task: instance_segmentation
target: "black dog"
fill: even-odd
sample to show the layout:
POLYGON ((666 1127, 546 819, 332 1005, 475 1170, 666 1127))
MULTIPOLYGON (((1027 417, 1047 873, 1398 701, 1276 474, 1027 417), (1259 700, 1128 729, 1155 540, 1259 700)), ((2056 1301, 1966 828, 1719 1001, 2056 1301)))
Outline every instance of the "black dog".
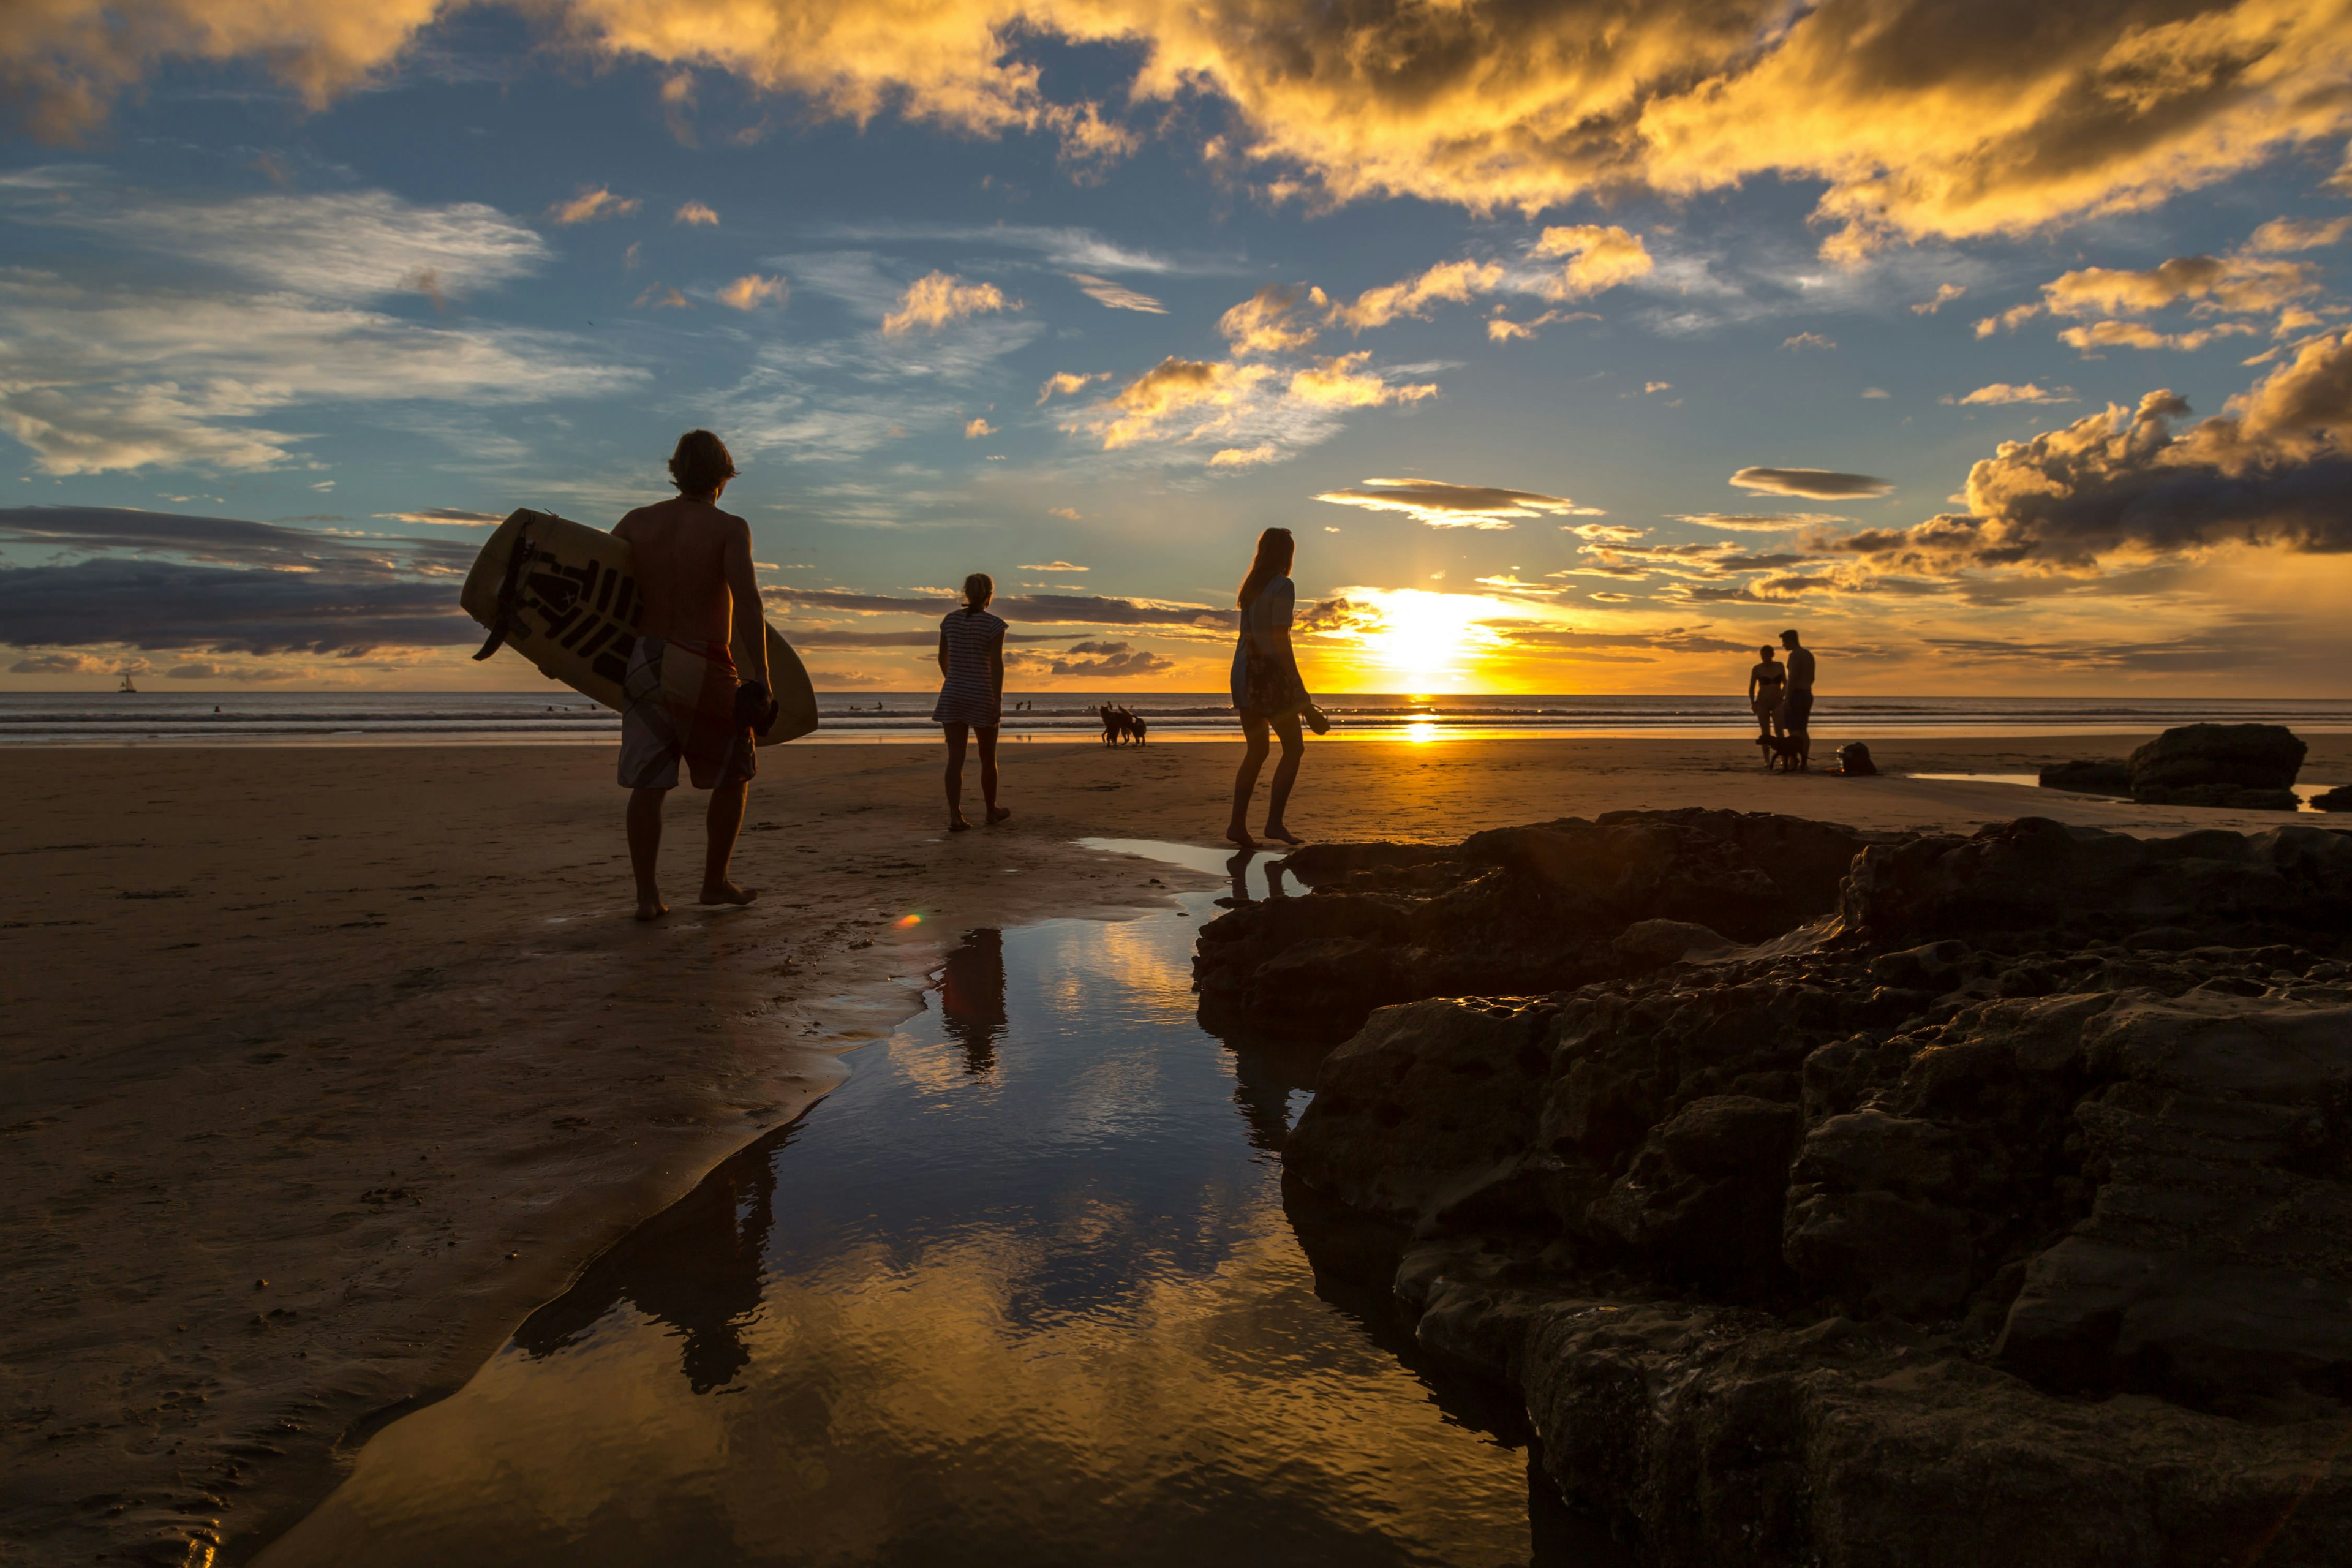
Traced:
POLYGON ((1758 735, 1756 742, 1763 751, 1766 770, 1770 771, 1776 766, 1787 773, 1809 767, 1810 737, 1803 734, 1784 735, 1758 735))

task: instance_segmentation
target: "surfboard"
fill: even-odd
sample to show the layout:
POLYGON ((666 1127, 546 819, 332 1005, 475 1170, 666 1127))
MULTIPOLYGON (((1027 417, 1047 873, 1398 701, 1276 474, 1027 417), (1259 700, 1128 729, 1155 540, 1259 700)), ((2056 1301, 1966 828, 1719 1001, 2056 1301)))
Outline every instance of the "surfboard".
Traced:
MULTIPOLYGON (((460 594, 460 606, 490 633, 476 659, 488 659, 502 646, 511 647, 549 677, 617 711, 625 707, 623 687, 641 615, 629 544, 613 534, 542 511, 522 509, 512 512, 484 544, 460 594)), ((814 695, 802 661, 772 625, 765 626, 771 691, 780 705, 775 723, 756 737, 759 745, 775 744, 809 734, 820 724, 814 695)))

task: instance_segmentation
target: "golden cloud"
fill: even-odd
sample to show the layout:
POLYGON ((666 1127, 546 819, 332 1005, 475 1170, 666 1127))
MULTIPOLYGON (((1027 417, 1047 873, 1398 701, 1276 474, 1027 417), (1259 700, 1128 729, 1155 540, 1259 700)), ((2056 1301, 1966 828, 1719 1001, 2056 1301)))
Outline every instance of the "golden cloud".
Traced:
POLYGON ((1580 299, 1652 273, 1654 264, 1643 238, 1618 226, 1581 226, 1545 227, 1529 255, 1543 259, 1568 258, 1566 266, 1538 290, 1555 300, 1580 299))
POLYGON ((690 200, 682 205, 674 215, 673 223, 682 225, 717 226, 720 222, 719 214, 704 203, 690 200))
POLYGON ((634 308, 671 309, 685 310, 692 308, 690 301, 677 289, 656 280, 647 286, 633 302, 634 308))
POLYGON ((718 296, 720 302, 739 310, 749 311, 768 304, 782 306, 790 299, 790 286, 783 277, 749 274, 733 280, 719 290, 718 296))
POLYGON ((1352 304, 1331 307, 1329 320, 1356 332, 1386 325, 1401 317, 1424 317, 1430 305, 1438 301, 1466 302, 1479 293, 1490 292, 1502 285, 1507 272, 1499 263, 1465 260, 1439 263, 1418 276, 1364 291, 1352 304))
POLYGON ((570 201, 556 204, 548 210, 549 221, 565 226, 633 215, 640 205, 638 199, 617 197, 604 186, 583 191, 570 201))
POLYGON ((1994 383, 1976 389, 1956 400, 1961 405, 1981 405, 2044 404, 2074 401, 2072 389, 2067 387, 2045 389, 2032 382, 2022 384, 1994 383))
MULTIPOLYGON (((965 439, 978 439, 998 433, 995 427, 991 426, 984 416, 971 418, 963 428, 965 439)), ((1045 570, 1048 568, 1027 568, 1034 570, 1045 570)))
POLYGON ((2179 333, 2162 332, 2141 322, 2110 320, 2063 330, 2059 340, 2089 354, 2102 347, 2126 347, 2146 350, 2168 349, 2192 353, 2222 337, 2254 335, 2255 329, 2241 323, 2225 322, 2179 333))
MULTIPOLYGON (((1050 101, 1026 40, 1118 44, 1139 57, 1130 100, 1221 94, 1249 129, 1241 156, 1269 167, 1267 186, 1336 201, 1391 195, 1533 214, 1579 197, 1644 186, 1678 196, 1771 176, 1821 181, 1830 254, 1854 257, 1890 236, 1958 237, 2023 231, 2068 216, 2145 208, 2352 128, 2352 10, 2306 0, 2219 0, 2174 17, 2131 0, 2076 0, 2058 26, 2040 0, 1863 0, 1792 11, 1779 0, 1672 0, 1654 5, 1515 5, 1494 0, 1424 5, 1195 6, 1135 0, 529 0, 551 47, 720 71, 861 124, 887 111, 972 133, 1051 133, 1069 158, 1094 165, 1126 153, 1136 136, 1089 102, 1050 101)), ((316 105, 382 71, 457 0, 394 0, 358 6, 307 0, 43 0, 0 23, 0 81, 37 131, 56 136, 89 128, 115 97, 171 59, 263 61, 316 105)))
POLYGON ((1076 395, 1095 381, 1110 379, 1110 372, 1082 374, 1072 373, 1056 373, 1043 384, 1036 403, 1041 405, 1055 395, 1076 395))
POLYGON ((935 271, 910 284, 899 300, 898 309, 884 316, 880 328, 886 336, 900 336, 919 327, 935 331, 973 316, 1023 309, 1019 301, 1010 301, 993 283, 969 284, 950 274, 935 271))
POLYGON ((1323 290, 1300 285, 1269 284, 1260 288, 1250 299, 1228 309, 1219 320, 1219 331, 1227 340, 1234 356, 1287 352, 1310 346, 1318 340, 1318 329, 1304 319, 1301 306, 1309 306, 1318 310, 1328 310, 1329 302, 1323 290))
POLYGON ((2144 314, 2182 303, 2199 302, 2227 312, 2273 311, 2318 291, 2316 269, 2309 264, 2241 255, 2225 258, 2200 256, 2169 258, 2152 269, 2138 270, 2090 268, 2068 272, 2042 287, 2047 307, 2053 314, 2073 317, 2144 314))
POLYGON ((1276 460, 1280 455, 1278 448, 1269 442, 1247 448, 1229 447, 1216 451, 1208 461, 1211 468, 1245 468, 1258 466, 1276 460))
POLYGON ((1433 384, 1397 384, 1360 368, 1369 357, 1369 350, 1319 361, 1312 367, 1294 373, 1287 385, 1288 396, 1299 404, 1324 408, 1346 408, 1377 406, 1400 402, 1412 402, 1435 396, 1440 389, 1433 384))

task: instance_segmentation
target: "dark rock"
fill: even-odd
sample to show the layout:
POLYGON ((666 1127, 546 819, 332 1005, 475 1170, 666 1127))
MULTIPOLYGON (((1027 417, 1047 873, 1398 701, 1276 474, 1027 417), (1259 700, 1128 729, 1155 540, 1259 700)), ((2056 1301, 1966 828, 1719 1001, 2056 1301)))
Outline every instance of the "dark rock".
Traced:
POLYGON ((1375 841, 1360 843, 1312 844, 1295 850, 1282 862, 1286 869, 1307 886, 1315 887, 1339 881, 1342 878, 1360 871, 1408 868, 1445 861, 1454 855, 1452 847, 1375 841))
POLYGON ((1544 1046, 1556 1009, 1537 1005, 1467 1006, 1446 1001, 1428 1001, 1378 1010, 1359 1034, 1328 1056, 1318 1076, 1316 1095, 1293 1130, 1284 1150, 1285 1169, 1310 1185, 1356 1208, 1410 1224, 1502 1176, 1526 1154, 1533 1140, 1539 1101, 1535 1090, 1549 1065, 1544 1046))
POLYGON ((1790 1156, 1801 1121, 1798 1108, 1742 1095, 1718 1095, 1696 1100, 1651 1131, 1631 1167, 1591 1209, 1591 1220, 1642 1253, 1662 1278, 1700 1281, 1739 1294, 1753 1294, 1776 1283, 1783 1195, 1790 1156))
POLYGON ((2322 812, 2352 812, 2352 785, 2342 785, 2315 795, 2309 802, 2312 806, 2322 812))
POLYGON ((2048 765, 2039 770, 2039 785, 2075 792, 2128 797, 2132 793, 2132 783, 2128 766, 2123 760, 2081 760, 2048 765))
POLYGON ((2223 785, 2244 789, 2284 790, 2293 785, 2307 751, 2305 743, 2283 726, 2260 724, 2228 725, 2203 723, 2169 729, 2133 752, 2127 763, 2134 795, 2151 789, 2173 790, 2189 786, 2223 785))
POLYGON ((1700 954, 1727 950, 1731 944, 1714 930, 1700 924, 1655 918, 1633 924, 1612 940, 1612 949, 1629 959, 1654 966, 1675 963, 1688 954, 1700 954))
POLYGON ((1842 896, 1842 921, 1880 945, 1957 933, 2065 931, 2085 938, 2172 924, 2207 934, 2239 927, 2339 931, 2352 915, 2352 837, 2315 827, 2284 826, 2252 837, 2212 829, 2152 840, 2026 817, 1985 828, 1970 838, 1929 835, 1901 846, 1868 847, 1857 861, 1842 896))

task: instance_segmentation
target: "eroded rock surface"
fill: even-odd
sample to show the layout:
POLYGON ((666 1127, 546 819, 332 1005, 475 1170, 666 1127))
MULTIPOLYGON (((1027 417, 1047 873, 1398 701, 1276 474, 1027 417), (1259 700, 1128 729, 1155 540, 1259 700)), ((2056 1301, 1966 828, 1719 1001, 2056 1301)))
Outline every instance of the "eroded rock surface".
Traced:
POLYGON ((2242 809, 2298 809, 2292 788, 2307 751, 2305 743, 2283 726, 2258 724, 2205 724, 2171 728, 2133 752, 2126 764, 2132 797, 2145 804, 2204 805, 2242 809))
POLYGON ((1811 880, 1843 833, 1681 813, 1541 826, 1439 850, 1321 851, 1310 897, 1240 910, 1202 935, 1204 1016, 1213 977, 1241 973, 1240 1010, 1293 952, 1344 939, 1360 971, 1409 989, 1475 966, 1446 953, 1439 910, 1484 907, 1510 962, 1591 966, 1575 988, 1478 1000, 1429 994, 1381 1010, 1329 1056, 1285 1152, 1286 1177, 1404 1236, 1393 1289, 1423 1346, 1519 1386, 1563 1490, 1613 1518, 1654 1563, 2339 1563, 2352 1559, 2352 835, 2298 827, 2144 841, 2027 819, 1962 837, 1853 844, 1841 883, 1811 880), (1541 898, 1542 934, 1506 930, 1501 900, 1517 891, 1541 898), (1759 945, 1729 951, 1682 928, 1700 925, 1759 945))

